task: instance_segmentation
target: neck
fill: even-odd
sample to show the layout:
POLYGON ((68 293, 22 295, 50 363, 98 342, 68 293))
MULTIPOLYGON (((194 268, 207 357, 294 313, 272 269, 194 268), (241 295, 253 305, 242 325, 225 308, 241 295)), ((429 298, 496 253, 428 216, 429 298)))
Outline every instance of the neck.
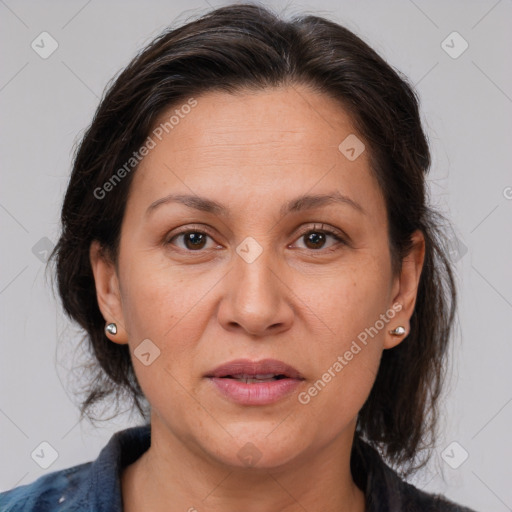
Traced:
POLYGON ((276 510, 287 512, 303 512, 307 510, 322 510, 326 512, 365 512, 364 494, 354 483, 350 470, 350 457, 355 425, 342 434, 328 445, 308 451, 279 467, 268 468, 228 466, 218 462, 199 450, 192 449, 170 433, 167 428, 157 420, 151 422, 151 447, 136 461, 125 469, 122 475, 122 492, 125 512, 138 512, 146 509, 155 512, 172 510, 194 512, 221 512, 276 510))

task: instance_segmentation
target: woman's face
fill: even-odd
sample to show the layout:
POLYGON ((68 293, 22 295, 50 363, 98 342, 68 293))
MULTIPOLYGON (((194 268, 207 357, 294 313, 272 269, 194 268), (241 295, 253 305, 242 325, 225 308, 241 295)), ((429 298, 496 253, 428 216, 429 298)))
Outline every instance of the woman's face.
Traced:
MULTIPOLYGON (((200 455, 234 466, 257 463, 260 467, 276 467, 311 456, 340 439, 351 440, 356 418, 372 387, 382 352, 403 340, 388 333, 400 324, 408 329, 423 257, 420 248, 404 265, 400 275, 392 275, 385 202, 377 182, 370 172, 368 155, 347 113, 333 99, 304 87, 295 86, 233 95, 215 91, 196 97, 197 104, 180 117, 148 153, 134 174, 122 227, 118 269, 99 256, 94 243, 91 252, 99 302, 106 321, 118 323, 117 343, 129 343, 137 378, 152 407, 152 425, 200 455), (219 366, 241 358, 254 362, 272 358, 294 368, 298 376, 261 383, 248 383, 228 377, 211 378, 219 366), (171 200, 170 196, 188 196, 185 201, 171 200)), ((161 118, 164 123, 178 108, 177 104, 161 118)))

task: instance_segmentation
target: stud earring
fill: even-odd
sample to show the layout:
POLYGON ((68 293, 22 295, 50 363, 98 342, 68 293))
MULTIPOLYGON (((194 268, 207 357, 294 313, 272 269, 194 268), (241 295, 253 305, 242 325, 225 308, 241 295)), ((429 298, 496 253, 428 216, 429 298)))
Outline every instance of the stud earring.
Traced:
POLYGON ((406 333, 404 326, 398 326, 398 327, 394 329, 389 331, 389 333, 396 336, 400 336, 406 333))
POLYGON ((105 333, 107 334, 116 335, 117 333, 117 325, 114 323, 108 323, 105 328, 105 333))

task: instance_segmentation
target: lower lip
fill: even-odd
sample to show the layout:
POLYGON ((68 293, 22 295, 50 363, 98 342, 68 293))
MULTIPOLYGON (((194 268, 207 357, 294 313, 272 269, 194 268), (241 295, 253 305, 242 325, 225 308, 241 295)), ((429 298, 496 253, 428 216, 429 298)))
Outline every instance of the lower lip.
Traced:
POLYGON ((210 377, 209 379, 224 396, 241 405, 264 405, 276 402, 293 392, 299 385, 301 381, 297 379, 288 378, 259 383, 247 383, 229 378, 220 378, 210 377))

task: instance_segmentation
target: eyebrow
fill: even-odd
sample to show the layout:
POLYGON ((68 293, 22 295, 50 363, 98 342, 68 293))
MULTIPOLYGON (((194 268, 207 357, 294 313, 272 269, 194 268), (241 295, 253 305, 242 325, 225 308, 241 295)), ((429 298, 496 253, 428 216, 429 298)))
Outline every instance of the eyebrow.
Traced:
MULTIPOLYGON (((365 215, 367 214, 361 205, 347 196, 336 191, 328 194, 303 195, 293 199, 284 204, 280 210, 281 217, 291 213, 312 209, 332 204, 342 204, 347 205, 365 215)), ((148 216, 160 206, 164 204, 175 203, 179 203, 191 208, 224 217, 230 218, 230 211, 227 207, 216 201, 203 197, 195 195, 177 194, 170 194, 157 200, 150 205, 146 211, 145 215, 148 216)))

